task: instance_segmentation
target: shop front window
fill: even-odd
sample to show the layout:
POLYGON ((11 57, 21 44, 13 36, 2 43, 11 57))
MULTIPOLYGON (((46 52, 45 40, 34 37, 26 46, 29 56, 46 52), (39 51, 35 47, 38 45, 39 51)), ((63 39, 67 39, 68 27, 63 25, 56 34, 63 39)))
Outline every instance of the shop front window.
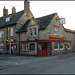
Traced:
POLYGON ((28 51, 28 44, 22 44, 22 51, 28 51))
POLYGON ((59 43, 57 42, 55 42, 55 50, 59 50, 59 43))
POLYGON ((4 31, 0 31, 0 38, 4 38, 4 31))
POLYGON ((4 51, 4 44, 0 44, 0 51, 4 51))
POLYGON ((60 43, 60 50, 64 50, 64 43, 60 43))
POLYGON ((68 43, 68 50, 72 49, 71 48, 71 43, 68 43))
POLYGON ((30 44, 30 50, 35 50, 35 44, 30 44))
POLYGON ((51 44, 48 45, 48 50, 51 51, 51 44))

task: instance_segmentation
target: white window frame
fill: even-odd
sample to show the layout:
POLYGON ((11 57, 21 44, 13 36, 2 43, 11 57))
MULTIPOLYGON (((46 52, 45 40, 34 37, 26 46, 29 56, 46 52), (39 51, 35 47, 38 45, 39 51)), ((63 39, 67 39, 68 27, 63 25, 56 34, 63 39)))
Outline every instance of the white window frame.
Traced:
POLYGON ((59 50, 59 42, 54 42, 57 43, 58 43, 58 49, 53 49, 55 50, 59 50))
POLYGON ((37 35, 37 29, 35 28, 33 28, 34 37, 38 36, 37 35), (36 34, 36 35, 35 36, 35 34, 36 34))
POLYGON ((32 37, 33 36, 33 32, 32 28, 29 28, 29 36, 32 37), (31 36, 31 34, 32 34, 32 35, 31 36))
POLYGON ((7 17, 6 20, 6 22, 10 21, 10 17, 7 17))
POLYGON ((69 47, 68 50, 71 50, 71 43, 68 43, 69 47))
POLYGON ((55 35, 59 35, 59 28, 57 27, 55 27, 54 32, 55 30, 55 35))
POLYGON ((4 38, 4 31, 0 31, 0 38, 4 38))
POLYGON ((4 44, 1 45, 0 43, 0 51, 4 51, 4 44))
POLYGON ((13 28, 10 28, 10 36, 13 36, 13 28))
POLYGON ((22 51, 28 51, 28 44, 22 44, 22 51), (25 46, 26 46, 26 47, 25 48, 25 46))
POLYGON ((63 48, 60 48, 60 50, 64 50, 64 43, 62 42, 60 42, 59 47, 61 43, 63 44, 63 48))

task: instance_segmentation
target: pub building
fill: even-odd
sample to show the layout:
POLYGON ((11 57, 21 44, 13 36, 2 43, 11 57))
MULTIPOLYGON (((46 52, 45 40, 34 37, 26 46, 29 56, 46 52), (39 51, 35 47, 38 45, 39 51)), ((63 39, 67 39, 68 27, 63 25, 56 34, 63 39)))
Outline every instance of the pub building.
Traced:
POLYGON ((75 49, 73 49, 74 45, 74 40, 75 32, 71 32, 69 29, 69 32, 66 31, 67 29, 63 27, 63 24, 65 24, 65 19, 63 18, 59 18, 57 13, 54 13, 43 17, 37 18, 33 18, 30 20, 26 20, 28 21, 24 22, 27 24, 25 24, 16 32, 20 35, 20 52, 21 54, 30 55, 45 56, 51 56, 53 55, 65 53, 71 52, 75 49), (68 40, 67 36, 68 36, 71 35, 73 39, 69 38, 68 40), (28 22, 28 26, 27 23, 26 22, 28 22), (68 35, 66 34, 70 34, 68 35))
POLYGON ((59 18, 58 14, 56 13, 52 13, 52 14, 37 18, 35 18, 30 10, 30 2, 28 0, 24 1, 24 10, 21 11, 16 13, 16 9, 14 6, 12 9, 12 13, 8 15, 8 10, 4 6, 3 13, 4 16, 0 18, 0 53, 6 53, 11 54, 11 48, 13 44, 14 49, 13 54, 27 55, 44 56, 50 56, 60 54, 71 52, 74 52, 75 46, 75 31, 64 28, 64 26, 63 26, 65 23, 65 18, 59 18))

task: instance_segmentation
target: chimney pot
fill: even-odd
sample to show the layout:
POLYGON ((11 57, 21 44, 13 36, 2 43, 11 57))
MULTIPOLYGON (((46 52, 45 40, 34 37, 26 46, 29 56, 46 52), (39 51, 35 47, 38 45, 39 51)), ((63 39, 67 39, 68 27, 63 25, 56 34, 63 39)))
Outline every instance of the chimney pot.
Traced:
POLYGON ((6 9, 5 5, 3 11, 3 16, 8 16, 8 9, 6 9))
POLYGON ((16 8, 14 6, 12 9, 12 13, 16 13, 16 8))

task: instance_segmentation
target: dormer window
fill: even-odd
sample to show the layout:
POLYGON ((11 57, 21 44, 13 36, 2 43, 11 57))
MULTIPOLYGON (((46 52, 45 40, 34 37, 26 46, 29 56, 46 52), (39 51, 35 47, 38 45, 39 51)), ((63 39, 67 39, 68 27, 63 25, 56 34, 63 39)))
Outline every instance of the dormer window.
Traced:
POLYGON ((10 17, 7 17, 6 20, 6 22, 10 21, 10 17))

